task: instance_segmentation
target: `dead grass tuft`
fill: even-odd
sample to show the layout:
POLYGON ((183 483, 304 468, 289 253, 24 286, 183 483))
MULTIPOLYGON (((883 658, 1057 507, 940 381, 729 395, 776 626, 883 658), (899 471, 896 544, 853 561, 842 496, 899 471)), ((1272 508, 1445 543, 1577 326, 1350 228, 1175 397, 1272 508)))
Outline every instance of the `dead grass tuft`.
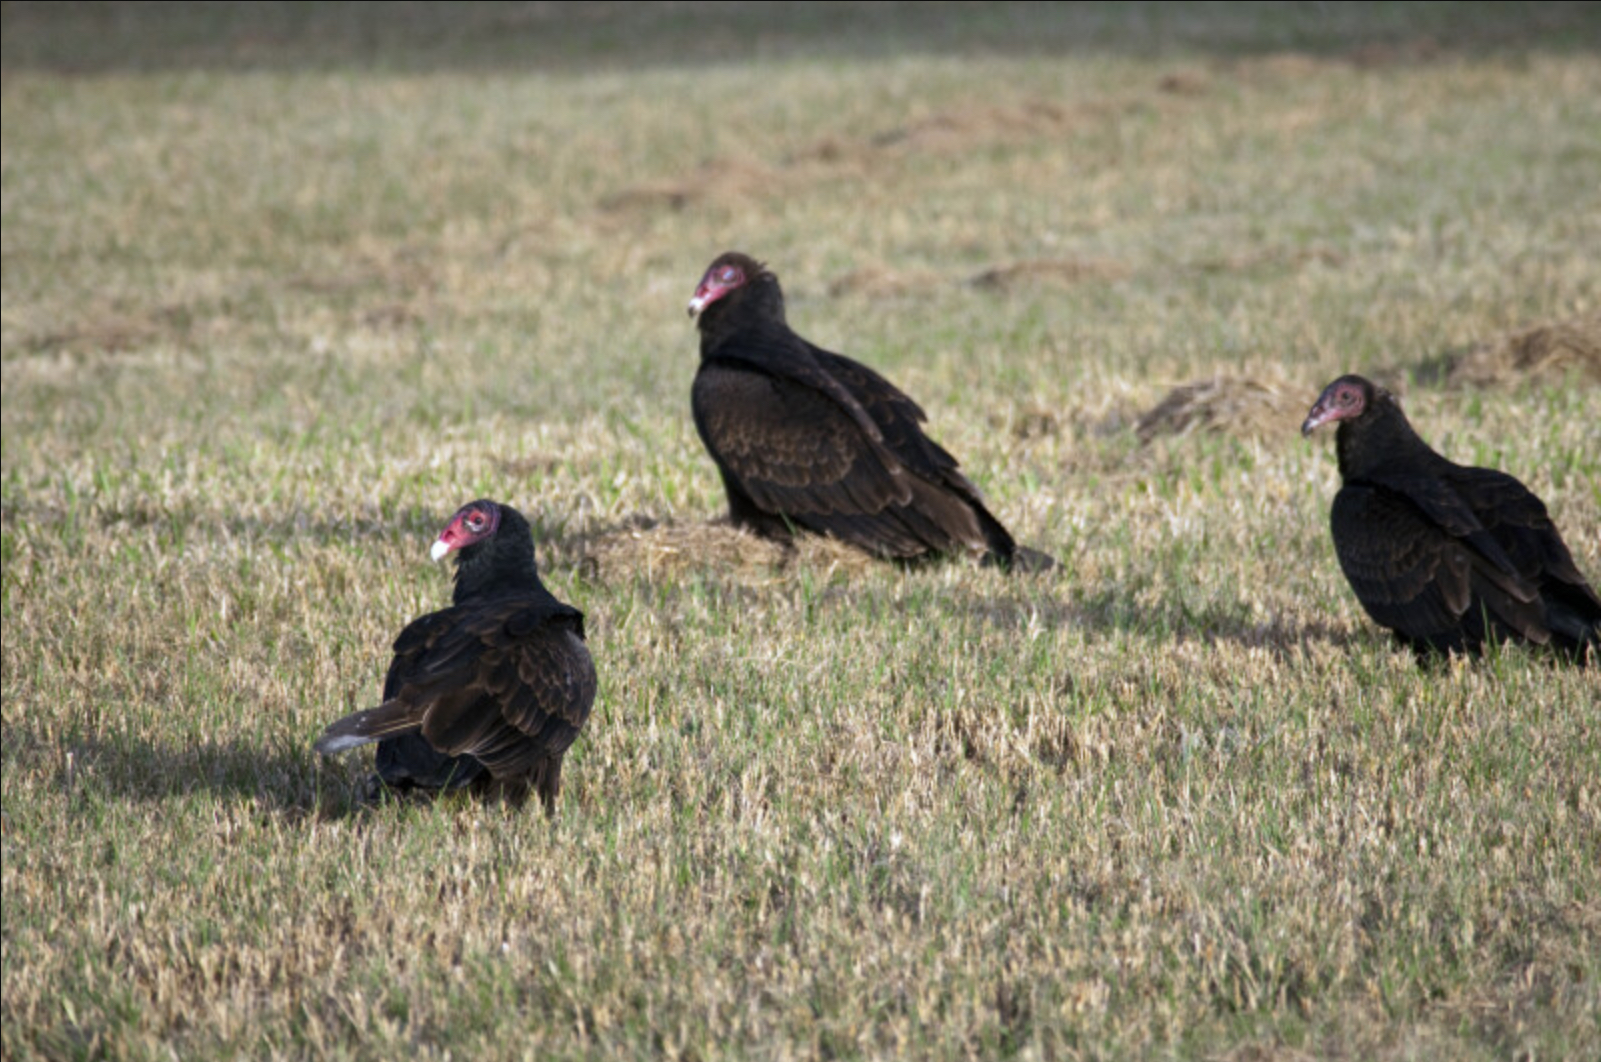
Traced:
POLYGON ((1440 42, 1430 37, 1421 37, 1399 42, 1376 42, 1363 45, 1346 52, 1343 58, 1352 65, 1360 69, 1376 69, 1399 66, 1405 67, 1438 60, 1447 55, 1448 51, 1440 42))
POLYGON ((702 523, 680 524, 660 521, 641 514, 625 522, 625 526, 598 535, 584 547, 578 569, 589 579, 612 584, 638 579, 648 582, 698 573, 718 573, 748 582, 761 582, 803 571, 819 574, 826 581, 885 568, 888 563, 832 537, 802 533, 786 544, 754 534, 723 519, 702 523))
POLYGON ((1300 82, 1326 74, 1338 64, 1328 59, 1298 51, 1285 51, 1230 61, 1224 67, 1245 83, 1300 82))
POLYGON ((780 189, 785 179, 784 173, 748 160, 718 159, 703 165, 687 178, 646 183, 630 187, 603 197, 599 205, 603 211, 613 213, 645 213, 663 209, 678 211, 711 197, 724 200, 762 193, 770 194, 780 189))
POLYGON ((876 134, 856 138, 828 134, 788 154, 775 166, 748 159, 718 158, 706 163, 684 178, 634 185, 601 198, 600 210, 613 214, 685 209, 710 197, 722 202, 757 195, 774 195, 795 184, 863 176, 874 162, 929 155, 957 155, 991 145, 1022 142, 1041 137, 1060 136, 1082 118, 1103 116, 1109 111, 1106 103, 1071 105, 1043 98, 1031 98, 1010 106, 988 105, 944 110, 876 134))
POLYGON ((1155 406, 1141 415, 1134 429, 1143 444, 1162 436, 1183 436, 1195 431, 1225 432, 1240 437, 1282 437, 1294 425, 1305 396, 1282 383, 1220 375, 1174 388, 1155 406))
POLYGON ((1127 278, 1131 273, 1130 268, 1121 262, 1099 259, 1034 259, 1002 264, 988 268, 970 278, 969 283, 976 288, 997 291, 1039 282, 1067 285, 1096 281, 1114 281, 1127 278))
POLYGON ((1055 409, 1041 404, 1031 403, 1020 407, 1009 416, 991 414, 990 421, 993 427, 1008 429, 1012 437, 1020 441, 1047 438, 1060 434, 1063 429, 1062 419, 1055 409))
POLYGON ((1100 113, 1100 106, 1072 104, 1042 97, 1033 97, 1010 104, 991 104, 943 109, 859 139, 826 136, 792 154, 790 162, 841 164, 865 161, 877 156, 910 155, 948 155, 969 151, 981 146, 1012 143, 1065 133, 1083 118, 1100 113))
POLYGON ((1244 248, 1218 256, 1205 258, 1196 263, 1194 267, 1203 272, 1234 273, 1248 272, 1268 267, 1283 271, 1311 264, 1335 267, 1345 264, 1345 256, 1333 250, 1321 247, 1299 248, 1269 248, 1244 248))
POLYGON ((941 278, 932 272, 915 270, 901 271, 880 267, 868 266, 852 270, 830 281, 827 289, 830 296, 856 295, 885 298, 902 296, 935 288, 941 283, 941 278))
POLYGON ((132 353, 160 346, 173 346, 182 349, 192 349, 199 334, 214 335, 224 323, 217 320, 216 309, 174 304, 150 308, 99 307, 88 310, 81 319, 57 328, 20 336, 16 343, 16 350, 39 354, 66 354, 71 355, 132 353))
POLYGON ((1171 72, 1162 76, 1157 83, 1158 90, 1163 93, 1182 96, 1200 96, 1210 91, 1211 85, 1210 79, 1203 71, 1186 69, 1171 72))
POLYGON ((980 143, 992 143, 1059 133, 1071 128, 1076 116, 1075 109, 1058 101, 1035 97, 1012 106, 980 106, 944 111, 875 135, 866 143, 871 149, 907 151, 921 153, 950 153, 968 150, 980 143))
POLYGON ((647 581, 705 570, 717 570, 746 576, 769 575, 787 565, 792 551, 783 545, 723 522, 683 524, 659 523, 650 517, 636 516, 623 527, 599 536, 587 545, 579 568, 588 578, 603 582, 616 582, 642 578, 647 581))
POLYGON ((1486 387, 1512 385, 1529 380, 1557 381, 1576 375, 1595 383, 1601 383, 1601 312, 1512 332, 1455 355, 1447 355, 1442 366, 1447 385, 1486 387))

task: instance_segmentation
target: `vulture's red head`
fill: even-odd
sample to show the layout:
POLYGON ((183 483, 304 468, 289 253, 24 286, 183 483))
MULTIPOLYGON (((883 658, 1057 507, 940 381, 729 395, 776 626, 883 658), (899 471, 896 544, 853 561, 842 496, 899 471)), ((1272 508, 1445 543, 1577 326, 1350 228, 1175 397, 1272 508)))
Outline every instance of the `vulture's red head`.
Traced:
POLYGON ((1348 421, 1358 418, 1389 394, 1364 377, 1352 374, 1343 376, 1328 384, 1312 407, 1301 428, 1301 433, 1306 436, 1319 427, 1330 422, 1348 421))
POLYGON ((493 537, 499 528, 501 520, 501 507, 495 502, 485 498, 464 505, 456 512, 433 545, 430 552, 433 560, 437 562, 452 552, 463 549, 493 537))
POLYGON ((704 274, 688 304, 688 313, 692 317, 705 311, 709 306, 742 287, 752 280, 766 273, 764 265, 747 255, 737 252, 726 252, 714 260, 704 274))

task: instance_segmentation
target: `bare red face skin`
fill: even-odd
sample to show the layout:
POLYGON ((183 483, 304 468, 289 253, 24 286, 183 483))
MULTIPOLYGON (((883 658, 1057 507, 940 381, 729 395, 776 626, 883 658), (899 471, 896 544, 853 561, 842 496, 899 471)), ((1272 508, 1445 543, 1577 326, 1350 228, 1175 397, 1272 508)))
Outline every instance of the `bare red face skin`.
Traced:
POLYGON ((493 535, 497 530, 500 517, 499 509, 490 504, 475 502, 462 507, 454 516, 431 548, 431 557, 437 562, 449 553, 472 545, 493 535))
POLYGON ((742 268, 734 263, 719 259, 705 273, 688 305, 688 314, 693 317, 730 292, 743 285, 747 279, 742 268))
POLYGON ((1301 428, 1302 435, 1307 436, 1315 429, 1327 423, 1354 418, 1360 415, 1366 407, 1367 396, 1361 382, 1351 377, 1342 377, 1326 387, 1310 411, 1301 428))

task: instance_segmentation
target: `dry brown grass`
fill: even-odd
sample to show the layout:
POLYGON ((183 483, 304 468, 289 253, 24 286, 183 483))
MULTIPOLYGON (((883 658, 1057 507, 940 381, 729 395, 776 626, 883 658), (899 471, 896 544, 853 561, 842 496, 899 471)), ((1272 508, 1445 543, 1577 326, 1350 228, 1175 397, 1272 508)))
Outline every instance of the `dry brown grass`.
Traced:
POLYGON ((1284 383, 1224 376, 1219 376, 1175 387, 1154 407, 1141 414, 1135 426, 1135 434, 1145 444, 1162 435, 1183 435, 1196 430, 1225 432, 1242 437, 1286 437, 1286 427, 1294 424, 1298 412, 1304 414, 1307 404, 1304 388, 1295 389, 1284 383))
POLYGON ((942 285, 942 278, 929 271, 899 271, 879 266, 867 266, 851 270, 829 282, 828 294, 835 297, 850 295, 869 298, 891 298, 926 292, 942 285))
POLYGON ((786 550, 779 544, 726 525, 706 524, 688 526, 660 525, 645 519, 640 526, 629 527, 600 536, 586 548, 583 569, 587 577, 608 581, 632 578, 682 577, 686 572, 708 570, 771 576, 787 560, 786 550))
POLYGON ((1448 384, 1484 387, 1546 382, 1555 384, 1572 378, 1589 385, 1601 385, 1601 312, 1517 330, 1445 358, 1445 379, 1448 384))
POLYGON ((1100 260, 1058 260, 1045 259, 1016 262, 990 267, 972 277, 970 283, 979 288, 1002 290, 1021 284, 1036 281, 1070 284, 1088 281, 1124 280, 1130 273, 1128 267, 1115 262, 1100 260))

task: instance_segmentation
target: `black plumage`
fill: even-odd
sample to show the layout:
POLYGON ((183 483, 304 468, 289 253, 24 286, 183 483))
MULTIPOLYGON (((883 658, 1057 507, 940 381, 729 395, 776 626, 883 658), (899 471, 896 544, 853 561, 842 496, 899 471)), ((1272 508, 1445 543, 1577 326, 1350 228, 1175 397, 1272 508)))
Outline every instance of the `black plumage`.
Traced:
POLYGON ((1004 566, 1037 569, 1052 565, 1047 555, 1019 546, 985 506, 979 492, 959 470, 957 460, 922 431, 925 413, 915 402, 872 369, 809 343, 789 328, 777 276, 748 256, 732 252, 719 256, 706 271, 688 307, 699 319, 701 363, 693 385, 692 404, 696 428, 722 476, 733 522, 774 538, 787 538, 795 528, 830 535, 879 556, 904 560, 957 552, 979 553, 1004 566))
POLYGON ((1415 433, 1393 395, 1362 377, 1348 374, 1326 386, 1301 428, 1304 436, 1325 423, 1337 422, 1336 447, 1343 484, 1332 505, 1331 528, 1339 563, 1367 614, 1417 651, 1478 653, 1487 641, 1508 639, 1551 646, 1578 660, 1601 655, 1601 601, 1579 571, 1542 501, 1514 477, 1495 470, 1457 465, 1434 451, 1415 433))
POLYGON ((484 498, 459 509, 433 546, 434 559, 456 553, 454 604, 414 620, 398 635, 380 706, 346 716, 330 725, 314 747, 326 756, 376 740, 380 742, 376 761, 380 780, 395 788, 452 789, 467 785, 521 802, 532 788, 551 814, 559 791, 563 756, 588 719, 597 688, 596 672, 584 640, 584 614, 552 596, 539 579, 529 524, 516 509, 484 498))

